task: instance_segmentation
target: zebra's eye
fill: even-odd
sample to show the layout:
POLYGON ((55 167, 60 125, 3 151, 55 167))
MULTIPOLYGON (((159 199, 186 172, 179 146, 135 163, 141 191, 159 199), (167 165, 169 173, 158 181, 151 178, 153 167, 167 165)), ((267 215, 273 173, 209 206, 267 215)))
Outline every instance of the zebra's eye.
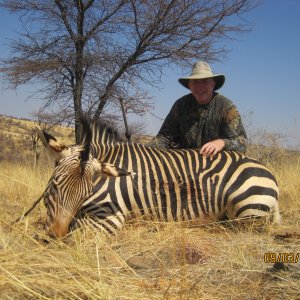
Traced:
POLYGON ((65 158, 59 158, 61 159, 56 159, 55 162, 55 167, 56 167, 60 164, 62 163, 65 158))

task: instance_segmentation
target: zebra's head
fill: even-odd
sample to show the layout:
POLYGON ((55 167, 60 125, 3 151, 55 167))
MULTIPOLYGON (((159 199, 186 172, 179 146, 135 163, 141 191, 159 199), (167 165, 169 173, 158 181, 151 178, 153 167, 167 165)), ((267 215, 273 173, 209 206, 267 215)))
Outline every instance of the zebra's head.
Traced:
MULTIPOLYGON (((68 233, 71 222, 83 203, 93 192, 93 178, 101 176, 112 176, 114 177, 132 175, 132 173, 123 170, 113 165, 102 162, 93 157, 89 152, 90 144, 90 138, 88 133, 84 135, 83 141, 80 145, 66 146, 58 141, 52 136, 44 132, 38 130, 38 134, 41 139, 54 160, 56 165, 54 172, 49 181, 44 197, 44 201, 47 211, 47 215, 45 227, 47 233, 53 237, 63 237, 68 233)), ((84 130, 89 130, 89 127, 84 130)))

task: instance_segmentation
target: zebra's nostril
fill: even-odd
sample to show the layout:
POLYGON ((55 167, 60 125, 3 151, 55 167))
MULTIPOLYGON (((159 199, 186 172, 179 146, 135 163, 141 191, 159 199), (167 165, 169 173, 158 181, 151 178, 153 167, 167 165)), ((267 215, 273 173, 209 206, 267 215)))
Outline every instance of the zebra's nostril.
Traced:
POLYGON ((55 238, 53 239, 59 238, 63 238, 67 235, 69 227, 65 228, 67 227, 52 226, 51 228, 46 231, 48 236, 51 238, 55 238))

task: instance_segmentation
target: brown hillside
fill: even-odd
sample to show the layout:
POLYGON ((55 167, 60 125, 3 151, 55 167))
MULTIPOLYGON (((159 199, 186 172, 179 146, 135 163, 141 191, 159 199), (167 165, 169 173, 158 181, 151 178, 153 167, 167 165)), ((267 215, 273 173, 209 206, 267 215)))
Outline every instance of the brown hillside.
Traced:
MULTIPOLYGON (((33 160, 33 135, 35 126, 37 123, 33 121, 4 116, 0 116, 0 161, 2 160, 20 162, 29 162, 33 160)), ((67 144, 74 143, 74 130, 75 129, 61 126, 55 126, 48 132, 52 134, 60 140, 67 144)), ((43 147, 40 145, 38 152, 39 154, 44 151, 43 147)))
MULTIPOLYGON (((33 160, 33 143, 32 136, 36 122, 30 120, 20 119, 12 117, 0 115, 0 160, 29 162, 33 160)), ((266 164, 272 164, 292 159, 296 161, 298 160, 300 155, 299 151, 293 151, 277 147, 268 147, 260 145, 248 145, 247 150, 248 155, 266 164)), ((75 140, 74 135, 74 127, 55 126, 50 129, 46 129, 46 131, 54 136, 67 145, 73 144, 75 140)), ((141 135, 139 136, 133 135, 131 139, 134 142, 138 142, 147 144, 152 138, 152 136, 141 135)), ((38 154, 44 153, 44 149, 41 143, 39 143, 38 154)), ((40 126, 44 129, 43 125, 40 126)))
MULTIPOLYGON (((30 120, 20 119, 12 117, 0 115, 0 161, 31 162, 33 159, 33 136, 35 125, 39 123, 30 120)), ((46 131, 67 145, 75 143, 74 128, 61 126, 55 126, 50 129, 46 129, 46 131)), ((137 142, 146 143, 151 140, 152 136, 132 136, 132 141, 137 142)), ((40 141, 38 144, 38 155, 44 154, 44 149, 40 141)), ((42 129, 46 126, 40 125, 42 129)))

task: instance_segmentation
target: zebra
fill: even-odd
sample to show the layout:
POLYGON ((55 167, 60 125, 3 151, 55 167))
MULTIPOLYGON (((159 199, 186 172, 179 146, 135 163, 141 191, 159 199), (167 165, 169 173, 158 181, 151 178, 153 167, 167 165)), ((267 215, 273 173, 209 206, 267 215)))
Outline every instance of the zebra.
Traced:
POLYGON ((126 221, 143 216, 147 218, 163 221, 188 221, 199 220, 204 222, 220 220, 226 217, 232 220, 240 218, 261 217, 270 217, 274 223, 280 223, 280 216, 278 204, 279 191, 277 182, 271 171, 261 163, 241 153, 233 151, 222 151, 212 158, 202 156, 198 149, 169 149, 155 148, 139 143, 133 143, 122 141, 116 132, 104 125, 99 121, 82 121, 82 142, 77 145, 66 146, 48 133, 39 130, 38 133, 44 144, 56 163, 56 167, 49 181, 44 197, 44 201, 47 211, 45 227, 48 234, 53 237, 63 237, 69 232, 70 226, 76 219, 89 217, 92 223, 106 233, 112 233, 121 228, 126 221))

